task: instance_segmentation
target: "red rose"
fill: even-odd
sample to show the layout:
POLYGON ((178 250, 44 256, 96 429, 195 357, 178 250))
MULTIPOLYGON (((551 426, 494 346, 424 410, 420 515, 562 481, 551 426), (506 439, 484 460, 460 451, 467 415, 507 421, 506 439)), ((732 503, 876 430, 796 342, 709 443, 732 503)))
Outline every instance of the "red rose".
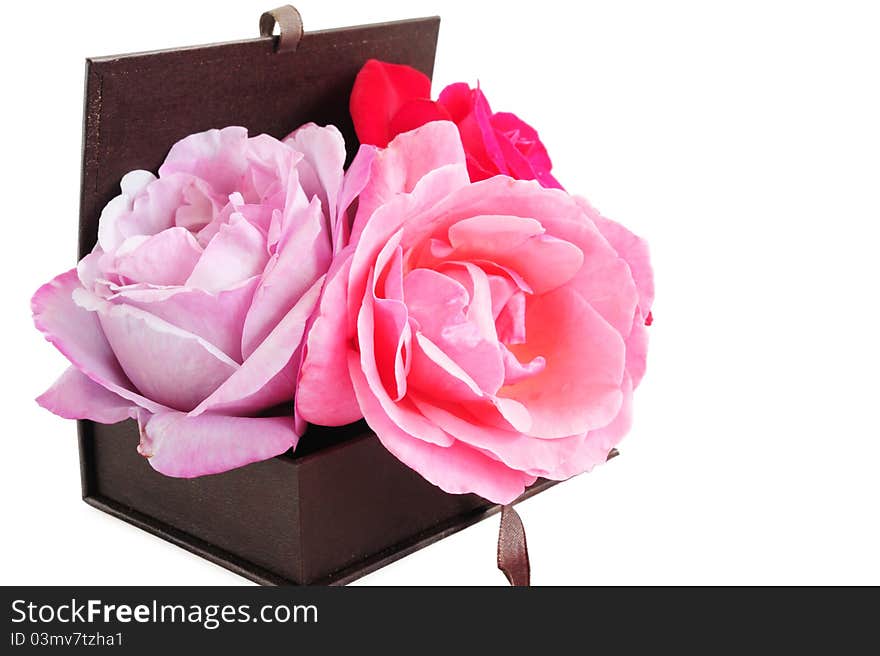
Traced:
POLYGON ((468 173, 474 182, 500 174, 523 180, 536 180, 544 187, 563 188, 551 174, 552 163, 535 129, 510 112, 493 113, 485 96, 479 88, 471 89, 465 82, 448 85, 434 102, 430 97, 431 80, 422 73, 408 66, 369 60, 358 74, 351 94, 350 109, 357 135, 361 143, 384 147, 397 135, 436 120, 451 120, 457 125, 465 151, 468 173))

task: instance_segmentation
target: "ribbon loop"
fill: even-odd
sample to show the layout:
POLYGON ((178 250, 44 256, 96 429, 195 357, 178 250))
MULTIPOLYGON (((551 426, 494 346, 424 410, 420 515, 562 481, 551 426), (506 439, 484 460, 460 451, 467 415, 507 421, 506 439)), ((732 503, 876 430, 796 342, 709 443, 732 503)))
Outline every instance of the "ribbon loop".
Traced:
POLYGON ((522 586, 526 587, 530 585, 530 566, 525 531, 523 524, 520 517, 512 505, 502 505, 497 552, 497 564, 512 586, 522 586))
POLYGON ((265 12, 261 15, 259 23, 260 34, 263 38, 273 36, 275 25, 279 26, 280 34, 276 41, 275 50, 280 53, 295 51, 303 35, 303 25, 301 16, 297 9, 291 5, 285 5, 265 12))

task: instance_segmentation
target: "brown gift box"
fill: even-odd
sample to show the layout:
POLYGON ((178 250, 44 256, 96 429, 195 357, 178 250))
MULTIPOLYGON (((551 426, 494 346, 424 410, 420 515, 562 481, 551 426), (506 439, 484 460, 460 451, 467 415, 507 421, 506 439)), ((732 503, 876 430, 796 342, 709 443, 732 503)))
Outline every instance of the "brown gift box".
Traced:
MULTIPOLYGON (((79 427, 83 498, 85 502, 262 584, 344 584, 496 512, 499 508, 474 495, 448 495, 391 456, 363 422, 340 428, 310 427, 295 452, 228 472, 194 479, 172 479, 155 472, 136 451, 139 430, 133 420, 109 426, 80 420, 79 427)), ((358 147, 347 105, 357 71, 370 58, 406 64, 432 75, 440 18, 430 18, 306 33, 298 42, 281 19, 283 34, 232 43, 87 60, 79 257, 92 251, 101 208, 118 193, 121 176, 134 168, 156 171, 173 143, 189 134, 217 127, 242 124, 253 134, 266 133, 281 138, 306 121, 336 125, 347 140, 349 161, 358 147)), ((551 483, 540 480, 527 494, 535 493, 551 483)), ((260 29, 271 32, 272 19, 260 29)))

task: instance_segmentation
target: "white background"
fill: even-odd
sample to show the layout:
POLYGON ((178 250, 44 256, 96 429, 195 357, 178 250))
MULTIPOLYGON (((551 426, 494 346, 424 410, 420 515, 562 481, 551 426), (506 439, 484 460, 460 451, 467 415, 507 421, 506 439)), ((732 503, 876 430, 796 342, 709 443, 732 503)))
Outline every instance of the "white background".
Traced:
MULTIPOLYGON (((880 168, 880 23, 871 2, 444 2, 423 0, 351 2, 299 1, 307 30, 440 13, 443 19, 435 75, 435 93, 448 82, 480 80, 495 110, 514 111, 539 129, 562 183, 650 241, 658 288, 648 373, 636 396, 634 429, 621 445, 622 458, 521 504, 531 547, 534 584, 880 584, 878 376, 880 168)), ((90 56, 255 37, 258 17, 274 0, 171 2, 39 2, 40 11, 3 6, 2 31, 2 299, 0 498, 3 504, 0 575, 3 584, 239 584, 244 580, 85 505, 80 499, 75 425, 43 411, 32 401, 65 367, 64 359, 32 328, 28 297, 42 284, 74 263, 80 167, 83 59, 90 56)), ((498 519, 492 518, 363 579, 362 584, 504 584, 493 560, 498 519)))

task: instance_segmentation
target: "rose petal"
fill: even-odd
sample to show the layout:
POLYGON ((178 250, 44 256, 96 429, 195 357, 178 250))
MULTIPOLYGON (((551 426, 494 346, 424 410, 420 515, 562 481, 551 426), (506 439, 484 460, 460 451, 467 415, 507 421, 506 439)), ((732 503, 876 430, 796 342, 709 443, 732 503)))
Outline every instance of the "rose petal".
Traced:
POLYGON ((211 292, 217 292, 232 287, 253 276, 260 274, 265 267, 268 257, 264 235, 240 214, 232 214, 229 224, 221 226, 219 232, 210 242, 184 286, 198 288, 211 292))
POLYGON ((181 197, 180 204, 174 211, 174 224, 189 231, 197 233, 211 223, 226 205, 226 197, 217 193, 204 181, 194 177, 188 180, 186 175, 180 174, 167 176, 166 182, 179 178, 183 183, 179 184, 181 197))
POLYGON ((351 262, 351 248, 336 257, 328 274, 321 296, 319 308, 306 340, 305 352, 296 392, 296 408, 305 420, 315 424, 327 426, 339 426, 354 422, 362 417, 351 384, 348 371, 347 351, 349 339, 345 314, 347 281, 351 262))
POLYGON ((484 394, 477 383, 439 347, 423 334, 417 331, 412 346, 413 351, 411 369, 407 377, 408 385, 427 396, 454 401, 472 400, 482 398, 484 394))
POLYGON ((134 198, 148 187, 147 186, 155 181, 156 177, 152 172, 144 170, 134 170, 125 174, 120 181, 120 189, 122 193, 130 198, 134 198))
POLYGON ((366 290, 366 280, 377 255, 392 236, 403 227, 405 232, 431 229, 429 224, 435 205, 451 190, 466 184, 466 173, 461 166, 443 166, 421 179, 411 194, 400 194, 384 205, 362 227, 355 223, 352 234, 352 243, 355 247, 353 252, 348 284, 348 313, 350 335, 355 332, 353 317, 357 316, 358 306, 366 290), (363 233, 358 232, 363 227, 363 233))
MULTIPOLYGON (((394 138, 386 149, 377 154, 372 164, 370 181, 358 199, 358 210, 352 233, 352 242, 357 240, 368 217, 373 223, 375 210, 398 194, 418 193, 420 206, 433 199, 439 200, 455 188, 467 185, 469 181, 465 167, 465 157, 455 124, 441 121, 430 123, 410 132, 404 133, 394 138), (433 180, 433 184, 423 184, 417 193, 417 186, 427 176, 433 180), (454 172, 444 175, 439 171, 448 166, 455 166, 454 172)), ((398 224, 390 232, 396 231, 398 224)))
POLYGON ((470 217, 459 221, 450 226, 448 231, 449 241, 454 250, 449 259, 470 261, 477 260, 487 260, 517 271, 537 295, 553 289, 571 280, 580 269, 584 261, 584 254, 575 244, 547 235, 539 222, 532 219, 512 216, 483 215, 470 217))
POLYGON ((329 267, 332 256, 329 235, 324 228, 324 219, 320 203, 316 200, 292 222, 289 229, 292 234, 282 236, 278 252, 271 257, 264 271, 246 319, 241 337, 241 351, 244 358, 249 357, 300 298, 329 267))
POLYGON ((72 365, 64 373, 52 386, 36 400, 39 405, 59 416, 69 419, 87 419, 101 423, 110 424, 125 420, 132 415, 136 406, 132 403, 91 380, 72 365))
POLYGON ((448 111, 442 105, 429 99, 412 99, 402 105, 400 109, 394 116, 389 127, 389 133, 391 137, 415 129, 433 121, 450 121, 451 117, 448 111))
MULTIPOLYGON (((290 146, 266 134, 261 134, 247 141, 246 164, 242 177, 235 191, 245 203, 266 210, 301 209, 307 206, 309 201, 299 183, 298 163, 302 161, 303 155, 290 146)), ((266 223, 258 222, 262 227, 266 223)), ((233 199, 234 193, 228 197, 233 199)))
MULTIPOLYGON (((547 235, 531 237, 533 242, 545 238, 546 244, 520 246, 516 255, 500 253, 498 248, 479 246, 473 248, 473 258, 483 248, 485 258, 494 250, 495 265, 517 272, 531 285, 538 282, 535 293, 545 291, 567 276, 576 261, 573 251, 564 256, 563 250, 579 249, 583 255, 582 264, 568 284, 577 290, 608 321, 623 335, 628 335, 637 298, 629 267, 605 239, 577 201, 564 192, 549 189, 537 194, 537 184, 533 181, 518 181, 500 176, 460 188, 432 208, 430 217, 418 219, 420 223, 431 222, 435 231, 446 229, 464 220, 478 224, 477 217, 514 216, 526 222, 522 217, 538 217, 547 235), (552 260, 551 252, 566 258, 566 266, 553 265, 546 270, 534 265, 532 250, 552 260)), ((414 265, 433 266, 425 249, 414 265)), ((463 258, 467 255, 457 253, 449 257, 463 258)), ((480 233, 472 232, 473 239, 477 239, 480 233)), ((404 248, 409 244, 405 233, 404 248)))
POLYGON ((293 417, 246 418, 207 414, 195 417, 175 412, 166 412, 154 415, 142 427, 139 451, 146 456, 154 469, 167 476, 189 478, 222 472, 279 455, 296 446, 299 436, 295 430, 293 417))
POLYGON ((649 338, 644 318, 640 312, 636 312, 634 318, 632 329, 626 339, 626 368, 628 373, 632 380, 632 384, 633 388, 637 388, 643 377, 646 370, 647 351, 649 338))
POLYGON ((495 503, 509 503, 518 497, 526 487, 536 481, 535 477, 513 469, 455 440, 448 446, 441 446, 414 437, 401 428, 400 424, 385 413, 382 405, 372 393, 357 356, 353 352, 349 354, 351 375, 358 400, 368 424, 376 433, 383 445, 396 457, 435 485, 452 494, 475 493, 495 503))
POLYGON ((571 222, 547 218, 548 228, 561 237, 579 246, 584 254, 584 263, 569 285, 591 304, 591 306, 623 336, 628 335, 631 328, 632 317, 638 303, 638 293, 628 265, 615 251, 590 221, 584 217, 585 221, 571 222))
POLYGON ((408 66, 387 63, 372 59, 366 62, 356 77, 350 99, 350 111, 359 142, 385 148, 392 136, 389 129, 391 121, 405 103, 413 99, 430 97, 431 81, 426 75, 408 66))
POLYGON ((404 353, 411 348, 411 333, 407 308, 403 301, 402 254, 399 244, 402 232, 398 231, 380 252, 377 258, 373 282, 372 297, 374 316, 373 344, 376 355, 376 365, 389 396, 396 402, 402 399, 407 390, 406 373, 408 367, 404 353))
POLYGON ((73 293, 74 300, 80 307, 96 313, 104 333, 123 370, 139 391, 149 398, 170 408, 187 411, 191 409, 212 392, 240 366, 216 347, 202 339, 136 307, 122 304, 116 305, 102 300, 81 288, 73 293))
MULTIPOLYGON (((500 348, 494 334, 486 335, 478 323, 469 319, 464 312, 469 300, 467 290, 457 281, 442 273, 427 269, 416 269, 408 273, 404 280, 404 294, 409 315, 419 324, 419 330, 470 376, 485 393, 494 394, 504 381, 504 368, 500 348)), ((487 313, 491 311, 491 306, 486 299, 487 313)))
POLYGON ((648 245, 645 240, 635 235, 623 226, 603 216, 584 199, 576 196, 575 199, 595 224, 601 233, 610 244, 627 263, 634 279, 639 295, 639 303, 643 316, 647 316, 651 309, 654 297, 654 282, 648 245))
MULTIPOLYGON (((360 350, 361 370, 373 394, 384 411, 403 430, 419 439, 437 444, 446 445, 451 443, 450 437, 422 418, 405 397, 398 402, 394 401, 388 393, 379 370, 374 338, 376 330, 375 307, 372 294, 367 294, 363 299, 357 319, 358 343, 360 350)), ((353 376, 351 356, 349 357, 349 374, 353 376)), ((372 272, 367 286, 373 287, 372 272)), ((386 374, 386 379, 391 377, 386 374)))
POLYGON ((374 147, 362 143, 355 157, 345 174, 338 202, 336 226, 332 236, 333 240, 333 251, 334 255, 338 253, 349 243, 355 210, 354 203, 369 181, 373 162, 379 151, 374 147))
MULTIPOLYGON (((518 432, 496 428, 486 424, 473 421, 454 406, 433 403, 417 396, 412 399, 418 408, 428 418, 460 441, 478 449, 488 452, 510 468, 540 476, 561 480, 586 470, 587 462, 591 466, 597 463, 595 459, 582 456, 586 435, 565 437, 551 440, 536 438, 518 432)), ((607 448, 602 459, 607 455, 607 448)))
MULTIPOLYGON (((175 225, 175 214, 183 202, 183 191, 189 184, 196 184, 190 176, 178 175, 164 179, 154 180, 140 188, 141 182, 128 184, 123 177, 123 187, 129 190, 140 189, 136 195, 121 194, 110 201, 103 210, 99 219, 98 243, 103 252, 113 252, 128 238, 139 235, 154 235, 175 225)), ((131 175, 142 173, 138 171, 127 174, 131 175)))
POLYGON ((103 275, 101 269, 100 262, 104 255, 100 245, 96 244, 92 252, 83 257, 76 266, 79 281, 86 289, 94 289, 97 282, 103 275))
POLYGON ((497 316, 496 326, 499 338, 504 344, 520 344, 526 341, 525 315, 526 297, 524 293, 518 290, 509 296, 509 299, 497 316))
POLYGON ((141 193, 148 185, 156 180, 156 176, 147 171, 136 170, 128 173, 122 178, 120 185, 122 193, 111 200, 103 209, 99 218, 98 231, 98 244, 104 250, 108 248, 114 249, 126 239, 119 225, 120 220, 131 211, 134 197, 141 193))
POLYGON ((536 131, 529 125, 511 113, 499 112, 491 116, 491 123, 498 136, 498 142, 512 177, 525 180, 536 179, 543 187, 563 189, 561 185, 551 174, 552 164, 547 152, 536 131))
MULTIPOLYGON (((493 113, 485 96, 479 87, 473 90, 473 107, 471 115, 463 120, 459 125, 466 151, 470 153, 476 151, 476 140, 480 140, 492 164, 487 165, 480 159, 481 166, 494 173, 509 174, 510 170, 505 158, 503 149, 497 134, 492 125, 491 120, 493 113)), ((472 180, 479 179, 472 176, 472 180)))
POLYGON ((546 359, 542 356, 538 356, 526 363, 521 363, 506 346, 502 344, 502 354, 504 365, 504 385, 511 385, 522 381, 543 371, 546 366, 546 359))
POLYGON ((115 303, 124 303, 141 309, 183 330, 198 336, 219 349, 233 360, 239 363, 243 361, 241 346, 243 326, 260 278, 255 276, 234 287, 214 293, 182 287, 158 288, 142 285, 135 285, 119 288, 109 300, 115 303))
POLYGON ((472 90, 467 83, 461 82, 448 85, 441 91, 438 97, 438 103, 442 105, 450 115, 452 121, 458 124, 463 120, 471 113, 473 105, 473 94, 472 90))
POLYGON ((500 151, 504 159, 508 175, 519 180, 535 180, 537 176, 535 171, 529 161, 522 152, 519 151, 515 144, 508 139, 504 134, 496 133, 500 151))
POLYGON ((299 181, 308 200, 317 197, 321 202, 324 211, 331 220, 331 231, 334 226, 337 213, 337 201, 343 182, 343 172, 346 156, 344 139, 338 129, 332 125, 322 127, 312 123, 307 123, 286 137, 283 142, 303 154, 303 158, 297 165, 299 181))
POLYGON ((243 415, 252 414, 293 399, 298 372, 294 369, 300 362, 299 353, 306 325, 317 303, 324 280, 323 275, 306 292, 267 337, 233 374, 226 379, 213 393, 192 410, 191 417, 209 412, 243 415))
POLYGON ((442 273, 453 278, 461 283, 467 291, 469 300, 465 314, 466 319, 476 327, 482 337, 491 342, 496 342, 498 338, 493 312, 492 289, 489 277, 483 269, 470 262, 452 262, 438 269, 442 273))
POLYGON ((249 147, 247 130, 242 127, 232 126, 221 129, 214 129, 190 135, 173 145, 159 171, 159 177, 164 178, 176 173, 184 173, 205 181, 211 185, 215 192, 225 197, 237 189, 247 165, 246 155, 249 147))
MULTIPOLYGON (((509 277, 495 273, 487 273, 491 292, 492 306, 492 315, 496 322, 496 333, 499 333, 498 319, 502 312, 510 301, 513 295, 521 292, 513 281, 509 277)), ((524 330, 524 318, 523 320, 523 332, 524 330)))
POLYGON ((456 83, 446 87, 439 95, 438 103, 448 111, 459 130, 464 149, 468 156, 467 163, 471 181, 478 181, 507 171, 494 129, 491 124, 492 113, 487 100, 479 89, 472 89, 465 83, 456 83))
MULTIPOLYGON (((460 413, 468 418, 469 422, 475 425, 489 425, 504 430, 527 431, 531 426, 531 418, 527 409, 518 402, 511 399, 499 398, 485 393, 472 378, 436 345, 421 333, 417 333, 412 348, 412 366, 407 378, 408 388, 413 391, 410 398, 418 407, 418 399, 427 399, 432 403, 456 403, 460 413)), ((451 433, 457 439, 461 438, 459 434, 451 433)))
POLYGON ((527 158, 529 164, 534 171, 550 171, 552 163, 541 141, 537 131, 530 125, 511 112, 495 112, 491 118, 491 123, 494 129, 504 135, 505 139, 517 148, 518 152, 527 158))
POLYGON ((76 269, 72 269, 39 288, 31 301, 35 325, 54 346, 75 366, 90 379, 112 392, 152 412, 166 409, 163 405, 147 398, 138 393, 122 369, 102 330, 97 316, 74 303, 73 294, 75 290, 86 291, 80 286, 76 269))
POLYGON ((540 222, 534 219, 515 216, 493 215, 476 215, 455 222, 448 229, 447 234, 450 245, 455 249, 468 248, 493 252, 501 252, 518 248, 527 243, 534 237, 542 235, 546 232, 540 222))
POLYGON ((541 372, 512 385, 505 385, 498 395, 519 401, 528 408, 534 422, 529 434, 543 438, 558 438, 582 433, 607 425, 618 412, 622 403, 621 384, 624 374, 625 349, 623 339, 578 293, 566 286, 544 295, 530 298, 527 305, 526 318, 527 343, 508 347, 521 363, 540 357, 546 358, 546 365, 541 372))
POLYGON ((562 480, 576 474, 591 470, 595 465, 604 463, 607 459, 609 451, 618 444, 629 431, 632 423, 633 387, 630 377, 626 373, 621 387, 623 399, 619 412, 607 425, 590 431, 585 437, 582 445, 564 462, 559 470, 547 474, 547 477, 562 480))
POLYGON ((124 249, 132 238, 122 244, 115 254, 114 270, 120 275, 135 283, 142 282, 157 285, 182 285, 190 275, 203 253, 202 249, 191 232, 182 227, 173 227, 145 239, 131 250, 124 249))

